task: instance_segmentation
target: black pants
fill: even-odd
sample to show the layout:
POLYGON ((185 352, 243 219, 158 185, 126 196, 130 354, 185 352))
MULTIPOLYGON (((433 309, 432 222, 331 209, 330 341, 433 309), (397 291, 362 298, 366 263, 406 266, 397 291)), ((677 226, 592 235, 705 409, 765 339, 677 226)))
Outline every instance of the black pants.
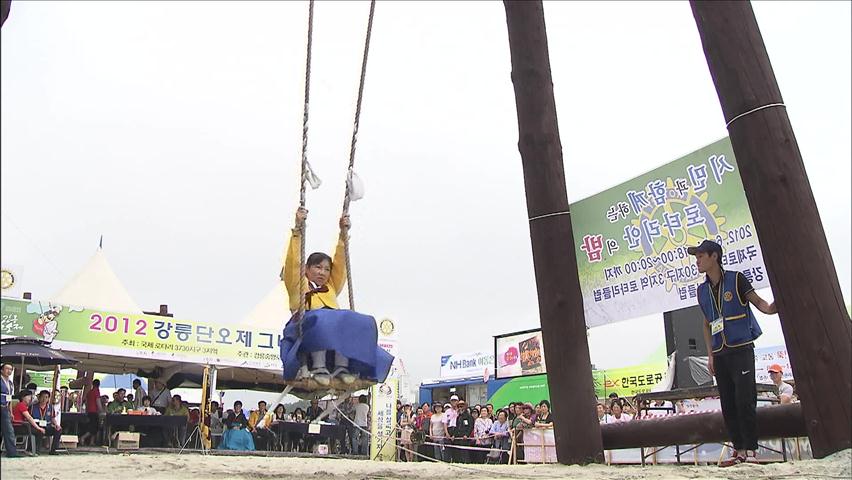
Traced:
MULTIPOLYGON (((452 461, 455 463, 470 463, 470 450, 463 449, 459 448, 453 448, 451 454, 452 461)), ((463 447, 467 447, 471 446, 471 441, 467 439, 454 439, 452 443, 454 445, 463 447)))
POLYGON ((756 397, 755 365, 754 352, 752 348, 742 348, 735 351, 721 355, 714 355, 715 375, 719 392, 723 418, 734 448, 739 451, 746 450, 757 450, 756 397))
POLYGON ((40 432, 33 430, 33 434, 37 437, 36 448, 36 453, 40 450, 43 437, 51 437, 51 441, 50 452, 55 452, 58 448, 60 444, 61 436, 61 429, 57 430, 53 425, 48 425, 50 426, 44 427, 46 434, 41 434, 40 432))
POLYGON ((257 450, 266 450, 271 449, 271 446, 278 442, 276 435, 271 430, 264 428, 259 428, 255 430, 253 435, 257 450))

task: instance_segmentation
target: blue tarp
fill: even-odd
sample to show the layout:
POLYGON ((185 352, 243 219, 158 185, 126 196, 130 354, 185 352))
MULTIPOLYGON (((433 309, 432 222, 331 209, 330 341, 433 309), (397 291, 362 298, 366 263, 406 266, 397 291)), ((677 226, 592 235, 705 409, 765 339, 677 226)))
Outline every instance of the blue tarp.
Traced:
POLYGON ((292 319, 285 326, 281 349, 284 380, 294 380, 300 366, 298 354, 324 350, 329 351, 327 364, 332 371, 334 363, 333 350, 349 358, 349 371, 359 374, 361 378, 372 379, 382 383, 387 377, 394 357, 377 345, 378 335, 375 318, 349 310, 321 309, 305 312, 302 322, 303 337, 299 338, 296 322, 292 319))

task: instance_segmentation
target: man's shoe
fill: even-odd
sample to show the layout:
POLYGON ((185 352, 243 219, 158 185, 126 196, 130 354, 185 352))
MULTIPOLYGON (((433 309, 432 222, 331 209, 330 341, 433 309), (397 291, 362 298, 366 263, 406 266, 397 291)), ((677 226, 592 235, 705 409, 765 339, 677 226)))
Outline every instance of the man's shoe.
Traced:
POLYGON ((727 459, 720 462, 718 467, 729 467, 741 463, 745 462, 745 457, 741 456, 741 454, 735 450, 732 452, 732 456, 727 459))
POLYGON ((754 450, 748 450, 746 451, 745 462, 747 463, 758 464, 759 462, 756 456, 756 451, 754 450))

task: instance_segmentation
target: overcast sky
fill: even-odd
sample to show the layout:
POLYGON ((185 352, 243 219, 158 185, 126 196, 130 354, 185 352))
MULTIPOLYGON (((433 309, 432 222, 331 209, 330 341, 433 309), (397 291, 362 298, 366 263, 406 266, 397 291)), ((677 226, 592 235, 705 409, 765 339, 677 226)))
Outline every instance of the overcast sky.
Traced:
MULTIPOLYGON (((275 283, 298 195, 307 3, 299 2, 89 2, 17 2, 2 30, 2 260, 24 266, 22 283, 37 298, 50 298, 89 259, 103 233, 105 254, 133 297, 146 310, 165 302, 178 318, 218 323, 240 321, 275 283)), ((441 354, 492 349, 492 335, 539 326, 504 11, 502 2, 381 2, 377 5, 356 163, 368 195, 352 206, 352 255, 355 296, 359 310, 397 321, 402 356, 414 380, 437 376, 441 354)), ((724 122, 688 3, 553 2, 545 8, 569 199, 580 200, 726 136, 724 122)), ((754 7, 814 191, 847 304, 850 299, 850 57, 850 2, 761 2, 754 7)), ((331 250, 341 206, 368 1, 316 4, 310 120, 309 158, 325 184, 309 194, 308 250, 331 250)), ((664 342, 661 314, 591 330, 592 361, 602 368, 639 363, 664 342)), ((762 318, 765 346, 784 342, 776 318, 762 318)))

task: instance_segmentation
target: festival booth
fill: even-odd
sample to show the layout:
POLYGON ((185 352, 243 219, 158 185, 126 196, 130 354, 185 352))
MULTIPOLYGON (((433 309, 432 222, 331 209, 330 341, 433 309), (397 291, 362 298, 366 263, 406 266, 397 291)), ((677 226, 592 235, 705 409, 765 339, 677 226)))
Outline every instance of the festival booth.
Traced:
POLYGON ((422 381, 419 390, 419 403, 448 402, 452 395, 457 395, 467 401, 470 405, 485 404, 488 397, 487 385, 494 363, 493 352, 476 352, 457 353, 441 356, 440 378, 422 381))
MULTIPOLYGON (((113 272, 100 247, 76 276, 50 301, 3 297, 0 301, 3 338, 17 337, 43 340, 55 349, 79 359, 78 375, 88 372, 89 379, 94 378, 93 371, 105 374, 131 374, 148 378, 157 378, 171 388, 204 386, 206 381, 216 377, 215 385, 220 389, 248 389, 280 392, 285 388, 280 375, 278 347, 280 328, 268 331, 251 326, 214 324, 181 320, 168 316, 143 313, 113 272)), ((119 424, 162 423, 167 418, 143 419, 139 416, 108 415, 104 424, 119 424)), ((65 413, 63 422, 82 421, 82 414, 65 413)))
POLYGON ((231 388, 257 388, 281 391, 279 351, 280 328, 264 330, 251 325, 245 326, 238 324, 224 326, 176 319, 171 316, 143 313, 113 271, 101 247, 61 291, 47 301, 10 298, 2 298, 3 337, 35 338, 50 343, 52 347, 75 356, 86 370, 116 374, 152 372, 156 369, 182 373, 186 380, 180 386, 200 386, 204 365, 217 367, 219 386, 231 388))

